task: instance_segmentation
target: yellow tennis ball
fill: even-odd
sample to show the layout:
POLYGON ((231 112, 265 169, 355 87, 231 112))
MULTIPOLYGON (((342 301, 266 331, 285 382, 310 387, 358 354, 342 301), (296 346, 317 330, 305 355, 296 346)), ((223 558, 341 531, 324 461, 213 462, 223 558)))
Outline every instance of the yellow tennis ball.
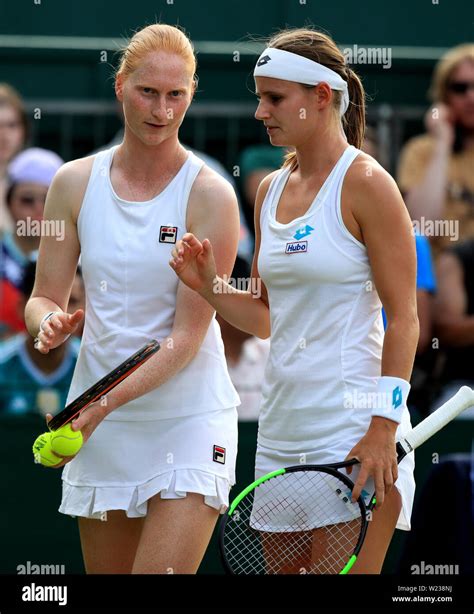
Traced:
POLYGON ((51 448, 51 432, 47 432, 40 435, 35 441, 33 445, 33 451, 35 462, 50 467, 54 466, 62 462, 62 459, 54 454, 51 448))
POLYGON ((55 431, 51 432, 51 447, 54 452, 66 456, 74 456, 81 448, 83 443, 83 439, 81 431, 73 431, 70 424, 66 424, 55 431))

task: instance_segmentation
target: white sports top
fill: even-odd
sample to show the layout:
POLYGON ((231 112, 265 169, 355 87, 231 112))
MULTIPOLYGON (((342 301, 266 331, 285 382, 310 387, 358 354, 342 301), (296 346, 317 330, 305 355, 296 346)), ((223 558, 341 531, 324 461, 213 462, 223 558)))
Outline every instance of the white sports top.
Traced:
POLYGON ((361 150, 348 146, 304 215, 287 224, 276 222, 276 211, 280 197, 290 174, 288 168, 281 169, 272 180, 261 209, 261 244, 258 262, 259 273, 268 290, 271 321, 271 349, 265 375, 259 430, 259 443, 267 447, 284 451, 321 451, 322 462, 335 462, 343 460, 348 451, 367 429, 370 421, 371 408, 354 407, 350 400, 356 398, 358 390, 374 387, 381 372, 381 358, 384 333, 381 312, 381 303, 371 279, 371 271, 365 246, 353 237, 343 223, 341 212, 341 191, 345 173, 361 150))
MULTIPOLYGON (((148 201, 130 203, 116 195, 110 180, 110 168, 116 146, 96 155, 78 219, 78 233, 81 246, 81 263, 86 293, 85 325, 80 351, 67 401, 71 401, 151 339, 165 342, 172 329, 175 313, 178 278, 169 265, 172 247, 186 231, 186 211, 191 188, 204 163, 191 152, 180 170, 160 194, 148 201)), ((106 420, 150 420, 170 418, 237 406, 240 401, 228 375, 223 344, 218 323, 213 317, 205 338, 195 358, 171 379, 152 391, 114 410, 106 420)))

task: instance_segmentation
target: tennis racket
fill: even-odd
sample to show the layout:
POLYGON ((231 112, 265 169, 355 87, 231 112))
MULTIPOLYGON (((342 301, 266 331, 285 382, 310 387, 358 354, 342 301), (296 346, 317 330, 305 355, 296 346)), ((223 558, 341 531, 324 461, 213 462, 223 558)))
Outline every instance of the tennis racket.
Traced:
MULTIPOLYGON (((375 493, 367 505, 361 495, 355 503, 350 500, 354 484, 341 469, 360 463, 356 459, 325 465, 302 465, 283 468, 264 475, 251 484, 236 497, 220 523, 219 544, 222 561, 227 572, 238 575, 305 574, 347 574, 354 564, 364 542, 371 514, 376 502, 375 493)), ((464 385, 453 397, 409 432, 396 445, 398 463, 463 411, 474 404, 474 391, 464 385)))
POLYGON ((156 340, 152 340, 101 379, 77 398, 69 404, 49 422, 48 427, 51 431, 56 430, 71 421, 84 409, 111 390, 148 360, 154 354, 160 349, 160 345, 156 340))

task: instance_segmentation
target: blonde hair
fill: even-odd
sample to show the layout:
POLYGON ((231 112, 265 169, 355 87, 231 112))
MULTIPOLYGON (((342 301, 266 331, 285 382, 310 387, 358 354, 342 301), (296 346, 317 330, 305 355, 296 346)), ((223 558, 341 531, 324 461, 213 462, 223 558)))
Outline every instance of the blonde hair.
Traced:
POLYGON ((29 125, 27 113, 22 99, 17 90, 7 83, 0 83, 0 106, 13 108, 16 112, 22 125, 24 133, 24 145, 29 138, 29 125))
MULTIPOLYGON (((358 148, 362 147, 365 129, 365 94, 363 86, 357 74, 346 65, 344 56, 331 37, 323 33, 308 27, 281 30, 268 41, 267 46, 283 50, 297 54, 324 65, 337 73, 347 82, 350 102, 347 110, 342 119, 343 126, 348 142, 358 148)), ((283 166, 297 167, 296 152, 290 152, 285 158, 283 166)), ((335 112, 340 108, 341 92, 333 90, 335 112)))
POLYGON ((185 33, 177 27, 163 24, 156 23, 145 27, 135 33, 127 45, 122 51, 120 62, 115 76, 121 75, 126 79, 135 70, 146 55, 151 52, 162 51, 177 54, 185 60, 190 72, 193 76, 193 81, 197 84, 197 78, 196 74, 197 63, 192 43, 185 33))
POLYGON ((435 67, 429 92, 430 99, 434 102, 447 102, 448 94, 448 86, 453 72, 463 61, 468 60, 474 63, 474 43, 465 43, 457 46, 451 49, 443 55, 437 63, 435 67))

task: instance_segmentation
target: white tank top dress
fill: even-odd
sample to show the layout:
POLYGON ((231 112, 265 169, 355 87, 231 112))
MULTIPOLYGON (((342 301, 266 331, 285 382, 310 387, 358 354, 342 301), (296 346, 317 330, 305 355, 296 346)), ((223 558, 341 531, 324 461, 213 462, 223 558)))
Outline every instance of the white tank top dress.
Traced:
MULTIPOLYGON (((172 248, 186 231, 186 215, 188 200, 193 183, 204 163, 190 151, 182 167, 163 191, 151 200, 140 202, 125 201, 116 194, 110 180, 110 169, 116 146, 96 155, 77 223, 78 233, 81 246, 81 263, 86 295, 85 325, 79 356, 68 396, 68 403, 151 339, 164 342, 172 331, 179 279, 169 265, 172 248)), ((240 401, 228 374, 219 325, 214 316, 196 357, 183 369, 163 385, 113 411, 106 419, 130 421, 168 419, 236 406, 240 401)))
MULTIPOLYGON (((213 318, 201 347, 192 361, 171 379, 150 392, 114 410, 100 424, 74 459, 65 465, 62 476, 63 484, 60 512, 68 515, 103 519, 108 510, 125 510, 127 517, 142 517, 147 514, 148 500, 159 493, 161 498, 176 499, 186 497, 188 492, 202 494, 206 504, 223 513, 227 507, 230 487, 235 483, 235 465, 237 450, 237 407, 240 401, 228 375, 219 324, 213 318)), ((78 359, 68 397, 68 403, 152 338, 165 343, 173 328, 179 279, 169 265, 171 250, 186 231, 186 210, 192 185, 203 165, 202 161, 191 152, 178 173, 158 196, 146 202, 129 202, 116 195, 110 180, 110 168, 116 147, 96 154, 77 224, 81 250, 81 262, 86 294, 85 326, 78 359)))
MULTIPOLYGON (((263 385, 263 399, 259 422, 256 476, 290 464, 309 463, 329 463, 341 461, 366 432, 371 418, 371 408, 360 407, 361 403, 353 402, 361 392, 375 391, 377 377, 381 376, 381 362, 384 333, 381 311, 382 305, 372 280, 371 269, 366 248, 345 228, 341 212, 341 191, 346 172, 361 150, 348 146, 334 167, 305 214, 286 224, 278 222, 276 212, 280 198, 290 174, 289 168, 281 169, 272 180, 261 208, 261 243, 258 261, 259 272, 268 291, 271 322, 271 347, 263 385)), ((412 453, 401 463, 397 485, 402 494, 403 508, 398 527, 409 529, 415 484, 413 477, 414 458, 412 453)), ((411 428, 409 413, 407 409, 397 432, 398 437, 411 428)), ((365 495, 370 496, 373 483, 367 483, 365 495)), ((355 479, 357 473, 353 472, 350 479, 355 479)))

